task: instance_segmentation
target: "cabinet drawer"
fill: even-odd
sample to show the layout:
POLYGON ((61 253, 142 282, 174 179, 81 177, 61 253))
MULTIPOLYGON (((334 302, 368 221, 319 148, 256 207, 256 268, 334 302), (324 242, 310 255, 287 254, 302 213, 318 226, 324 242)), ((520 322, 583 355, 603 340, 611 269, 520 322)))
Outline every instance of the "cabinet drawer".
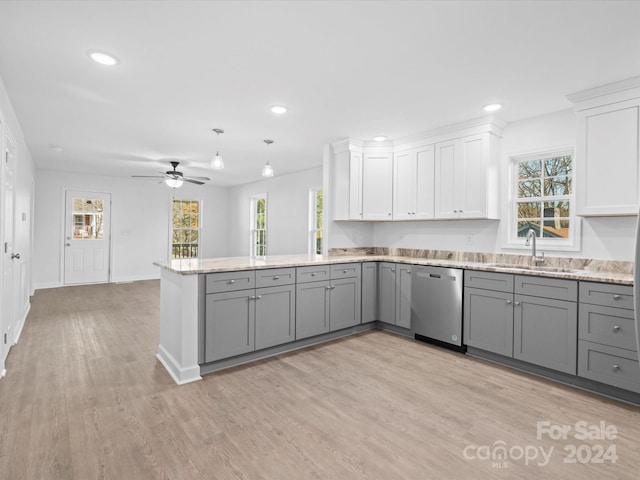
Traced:
POLYGON ((316 266, 297 267, 296 278, 297 283, 302 283, 318 281, 329 280, 330 276, 330 270, 329 265, 320 265, 316 266))
POLYGON ((579 350, 578 375, 587 378, 603 383, 628 390, 640 393, 640 368, 638 364, 638 358, 636 353, 631 351, 597 344, 585 341, 579 341, 579 350))
POLYGON ((296 276, 295 268, 283 268, 279 269, 256 270, 256 288, 275 286, 294 284, 296 276))
POLYGON ((520 275, 515 275, 515 293, 545 298, 572 301, 577 301, 577 295, 578 289, 576 281, 520 275))
POLYGON ((635 351, 637 350, 635 334, 635 327, 634 314, 632 310, 621 309, 581 303, 579 307, 579 339, 635 351))
POLYGON ((580 282, 579 293, 579 299, 581 303, 586 303, 634 310, 633 299, 633 287, 621 285, 586 282, 580 282))
POLYGON ((361 276, 361 263, 350 263, 346 264, 331 265, 331 279, 349 278, 361 276))
POLYGON ((226 272, 206 274, 206 294, 218 293, 255 288, 255 278, 256 280, 255 270, 249 271, 226 272))
POLYGON ((510 274, 471 270, 465 270, 464 275, 464 286, 510 293, 514 292, 514 275, 510 274))

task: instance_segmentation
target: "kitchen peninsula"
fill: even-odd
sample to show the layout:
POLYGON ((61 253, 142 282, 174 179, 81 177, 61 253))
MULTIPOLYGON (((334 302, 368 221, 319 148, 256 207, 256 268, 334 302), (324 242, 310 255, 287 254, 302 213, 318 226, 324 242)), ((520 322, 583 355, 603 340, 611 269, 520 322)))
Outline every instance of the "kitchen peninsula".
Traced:
MULTIPOLYGON (((384 297, 379 297, 378 265, 386 264, 438 266, 465 269, 467 276, 465 282, 465 302, 471 301, 473 293, 486 293, 493 288, 480 285, 480 291, 473 288, 479 277, 471 272, 487 272, 493 278, 506 278, 512 282, 529 278, 547 282, 549 286, 543 295, 553 299, 554 290, 564 291, 566 285, 573 296, 562 300, 572 302, 574 321, 568 336, 572 349, 581 348, 586 359, 590 353, 591 341, 601 342, 587 331, 583 340, 578 341, 577 315, 578 287, 585 306, 612 298, 614 312, 631 315, 631 262, 610 262, 582 259, 548 258, 545 266, 531 267, 531 257, 500 254, 369 248, 334 252, 328 256, 286 255, 257 258, 246 257, 178 260, 155 264, 161 268, 161 302, 160 341, 157 356, 178 385, 199 380, 202 374, 379 327, 413 338, 413 330, 400 322, 396 325, 379 321, 378 306, 384 297)), ((480 349, 473 348, 474 338, 468 334, 469 318, 465 317, 465 342, 470 345, 470 353, 494 360, 492 350, 501 354, 496 361, 506 362, 511 355, 482 344, 480 349)), ((617 376, 621 376, 620 351, 629 363, 637 362, 637 353, 630 350, 613 350, 603 347, 598 350, 616 359, 617 376)), ((612 385, 632 391, 640 391, 640 382, 633 378, 614 379, 612 385)), ((575 377, 581 369, 579 358, 577 369, 575 363, 557 369, 575 377)), ((607 383, 608 379, 586 369, 584 377, 607 383)), ((619 326, 616 319, 616 337, 629 328, 625 325, 619 326)), ((523 356, 525 360, 536 364, 536 358, 523 356)), ((543 359, 544 375, 549 370, 543 359)))

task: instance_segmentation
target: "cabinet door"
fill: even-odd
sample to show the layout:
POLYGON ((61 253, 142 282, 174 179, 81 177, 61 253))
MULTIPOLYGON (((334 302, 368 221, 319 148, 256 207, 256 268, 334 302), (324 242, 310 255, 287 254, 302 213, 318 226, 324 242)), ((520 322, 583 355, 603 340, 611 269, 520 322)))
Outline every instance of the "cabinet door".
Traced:
POLYGON ((416 174, 416 159, 415 152, 411 151, 404 151, 395 154, 394 162, 393 193, 393 220, 411 220, 415 218, 416 206, 416 185, 417 181, 416 174))
POLYGON ((481 349, 509 357, 513 357, 513 294, 509 293, 471 288, 464 288, 464 328, 463 335, 465 344, 481 349))
POLYGON ((365 154, 363 162, 363 174, 362 187, 363 191, 362 208, 364 220, 392 220, 392 205, 393 167, 392 155, 387 153, 380 154, 365 154))
POLYGON ((351 151, 349 161, 349 219, 354 220, 363 220, 363 198, 362 196, 363 192, 362 187, 363 183, 363 160, 362 153, 353 151, 351 151))
POLYGON ((434 201, 435 207, 435 218, 445 219, 458 218, 458 210, 455 187, 456 175, 461 168, 455 164, 459 162, 459 143, 456 139, 452 141, 442 142, 435 145, 435 183, 434 187, 435 195, 434 201))
POLYGON ((361 281, 360 277, 332 280, 330 294, 330 331, 338 330, 359 324, 361 323, 361 281))
POLYGON ((434 177, 435 173, 434 158, 434 146, 430 145, 425 147, 421 147, 415 150, 415 203, 415 207, 413 211, 413 219, 434 219, 434 192, 435 182, 434 177))
POLYGON ((255 313, 255 349, 261 349, 285 343, 295 340, 295 285, 287 285, 289 286, 269 287, 261 288, 256 290, 255 313))
POLYGON ((329 298, 330 284, 328 281, 299 284, 296 287, 296 322, 295 335, 296 339, 300 339, 328 332, 329 330, 329 298))
POLYGON ((640 127, 639 122, 640 106, 637 99, 578 112, 578 137, 577 141, 575 179, 577 184, 575 188, 577 204, 576 211, 578 215, 634 215, 638 213, 639 196, 639 144, 640 127))
POLYGON ((576 374, 577 337, 577 304, 573 302, 533 297, 522 295, 514 295, 514 358, 555 370, 574 375, 576 374))
POLYGON ((255 307, 254 290, 246 290, 233 292, 212 294, 206 295, 205 318, 205 363, 249 352, 254 350, 255 307))
POLYGON ((396 264, 396 325, 406 328, 411 328, 411 265, 396 264))
POLYGON ((396 268, 395 264, 383 262, 379 264, 379 294, 378 298, 379 302, 379 320, 386 323, 395 324, 396 322, 396 268))
POLYGON ((362 264, 362 292, 361 296, 362 300, 362 323, 368 323, 378 320, 378 262, 366 262, 362 264))
POLYGON ((459 218, 487 218, 487 198, 486 169, 488 164, 489 146, 489 134, 480 134, 461 138, 460 143, 460 158, 456 164, 458 168, 454 173, 454 190, 459 218))

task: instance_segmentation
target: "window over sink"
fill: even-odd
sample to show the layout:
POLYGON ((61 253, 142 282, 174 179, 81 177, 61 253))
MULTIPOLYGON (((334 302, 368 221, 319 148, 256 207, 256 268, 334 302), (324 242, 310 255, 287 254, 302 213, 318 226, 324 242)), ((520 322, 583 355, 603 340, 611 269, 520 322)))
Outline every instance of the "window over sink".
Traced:
POLYGON ((508 247, 524 247, 527 234, 531 230, 535 233, 539 247, 555 250, 579 250, 579 223, 575 217, 574 172, 573 149, 560 149, 552 151, 510 157, 511 162, 510 205, 508 247))

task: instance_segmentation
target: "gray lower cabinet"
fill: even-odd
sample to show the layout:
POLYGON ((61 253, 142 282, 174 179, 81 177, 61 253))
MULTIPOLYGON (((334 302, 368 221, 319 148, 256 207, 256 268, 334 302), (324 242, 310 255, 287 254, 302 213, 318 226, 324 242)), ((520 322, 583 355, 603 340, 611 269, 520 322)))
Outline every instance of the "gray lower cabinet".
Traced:
POLYGON ((255 350, 282 344, 295 340, 295 316, 296 292, 295 285, 286 285, 288 286, 269 287, 256 289, 255 312, 255 350))
POLYGON ((210 362, 253 351, 255 347, 255 338, 254 333, 255 325, 254 290, 241 290, 229 292, 210 294, 206 296, 205 333, 205 362, 210 362))
POLYGON ((470 346, 562 372, 575 375, 577 367, 577 282, 570 280, 467 270, 465 274, 464 305, 464 343, 470 346))
POLYGON ((362 264, 362 291, 361 295, 362 303, 362 312, 361 310, 362 323, 369 323, 378 320, 378 262, 366 262, 362 264))
POLYGON ((514 295, 514 358, 562 372, 575 375, 577 364, 577 306, 576 302, 521 295, 514 295))
POLYGON ((379 315, 379 319, 383 322, 400 326, 406 328, 411 328, 411 265, 405 264, 398 264, 386 262, 380 262, 378 271, 379 277, 378 285, 379 315))
POLYGON ((628 286, 587 282, 580 282, 579 295, 579 322, 578 375, 605 384, 640 393, 640 368, 638 368, 638 355, 636 342, 633 303, 633 288, 628 286))
POLYGON ((204 362, 208 363, 295 340, 295 269, 291 268, 216 273, 206 275, 206 289, 204 335, 204 362))
POLYGON ((463 318, 464 344, 508 357, 513 357, 513 329, 514 325, 513 318, 514 311, 513 306, 513 294, 509 292, 504 292, 471 288, 464 288, 464 313, 463 318))
POLYGON ((386 323, 396 324, 396 263, 381 262, 379 265, 379 276, 378 283, 379 291, 378 295, 379 307, 379 320, 386 323))
MULTIPOLYGON (((361 323, 361 298, 362 292, 360 263, 332 265, 328 272, 330 280, 318 281, 307 281, 296 286, 296 339, 301 339, 353 326, 361 323)), ((311 280, 308 268, 304 267, 303 273, 306 280, 311 280)), ((299 279, 303 275, 298 275, 299 279)), ((314 271, 310 273, 319 273, 314 271)))
POLYGON ((330 282, 327 280, 323 281, 303 283, 296 286, 296 339, 300 339, 309 337, 328 332, 329 331, 330 297, 330 282))

